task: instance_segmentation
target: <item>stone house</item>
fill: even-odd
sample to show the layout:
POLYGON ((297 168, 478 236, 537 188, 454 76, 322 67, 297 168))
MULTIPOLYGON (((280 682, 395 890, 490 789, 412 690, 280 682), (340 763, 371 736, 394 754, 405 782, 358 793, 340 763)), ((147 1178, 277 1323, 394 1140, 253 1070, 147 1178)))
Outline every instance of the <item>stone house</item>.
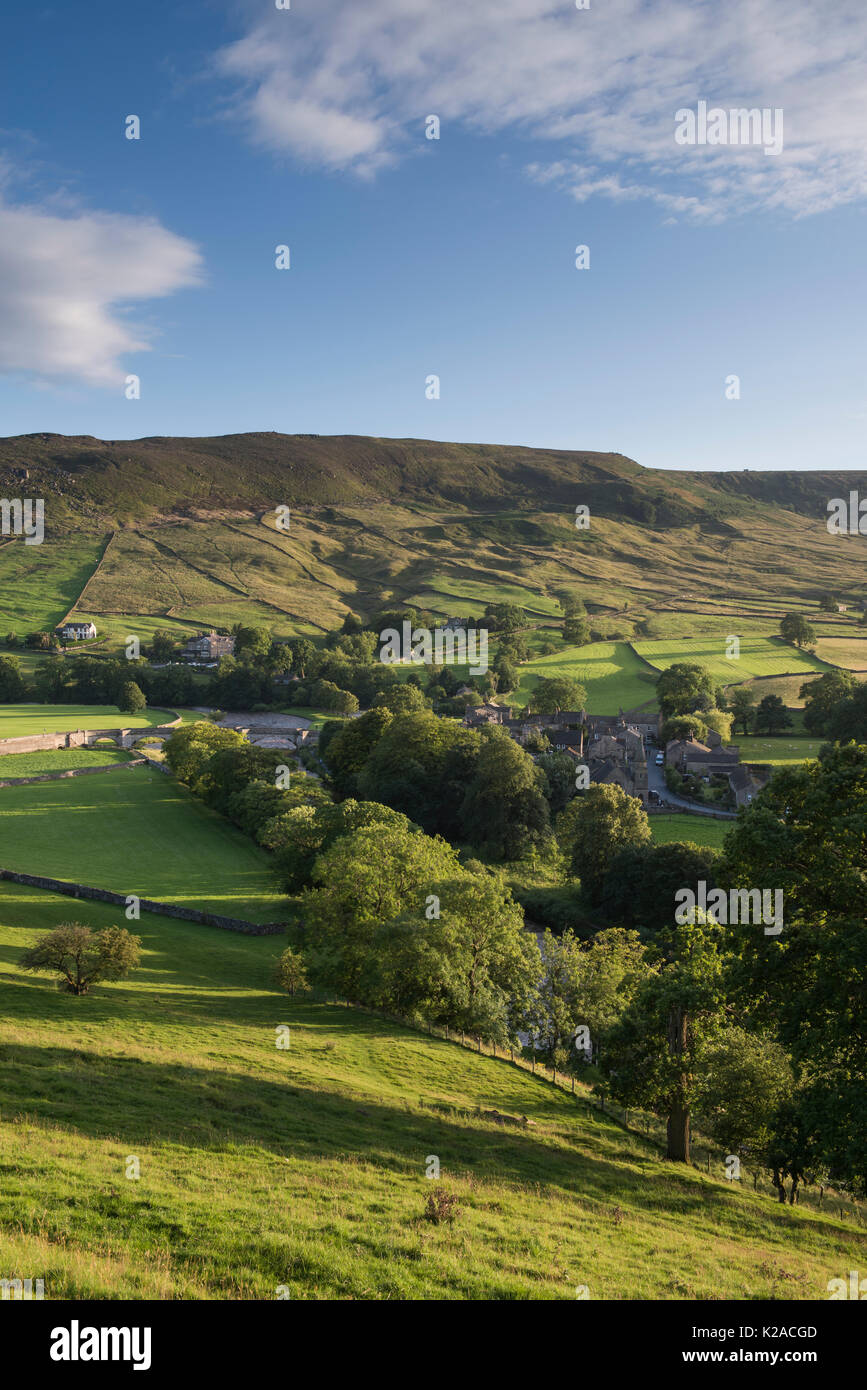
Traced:
POLYGON ((198 663, 218 662, 221 657, 233 655, 235 646, 234 636, 218 635, 214 629, 207 634, 202 634, 189 639, 183 649, 182 655, 187 662, 198 663))

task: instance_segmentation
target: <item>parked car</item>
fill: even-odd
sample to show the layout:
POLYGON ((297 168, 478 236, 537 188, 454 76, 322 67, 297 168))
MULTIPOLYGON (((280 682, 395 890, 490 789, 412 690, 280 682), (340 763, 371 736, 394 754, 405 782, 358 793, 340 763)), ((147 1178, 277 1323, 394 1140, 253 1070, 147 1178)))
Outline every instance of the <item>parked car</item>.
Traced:
POLYGON ((664 752, 660 752, 656 754, 655 762, 657 766, 664 765, 664 752))

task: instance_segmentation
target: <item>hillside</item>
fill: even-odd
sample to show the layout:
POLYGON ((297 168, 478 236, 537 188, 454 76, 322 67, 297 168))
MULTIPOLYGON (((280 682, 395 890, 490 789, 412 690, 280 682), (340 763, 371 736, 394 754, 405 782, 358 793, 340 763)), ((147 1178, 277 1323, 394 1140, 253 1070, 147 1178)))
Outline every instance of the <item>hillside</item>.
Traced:
MULTIPOLYGON (((46 977, 23 975, 17 960, 40 931, 71 915, 68 899, 0 884, 0 1087, 4 1098, 0 1145, 0 1261, 5 1271, 40 1272, 48 1298, 273 1298, 282 1284, 293 1299, 575 1299, 582 1285, 591 1299, 824 1299, 828 1280, 864 1265, 867 1235, 835 1212, 786 1207, 714 1174, 661 1161, 658 1148, 594 1107, 517 1068, 355 1010, 292 1000, 273 991, 269 972, 279 944, 148 917, 135 925, 147 953, 134 977, 76 999, 57 991, 46 977), (422 1216, 433 1184, 424 1174, 432 1154, 441 1160, 441 1186, 458 1198, 455 1224, 432 1224, 422 1216), (287 1051, 274 1045, 279 1024, 291 1028, 287 1051), (139 1178, 125 1176, 131 1156, 139 1160, 139 1178)), ((101 904, 81 903, 74 910, 96 928, 114 921, 114 912, 101 904)))
POLYGON ((15 541, 0 547, 0 630, 51 626, 70 612, 89 617, 115 642, 131 630, 145 637, 158 625, 184 630, 244 620, 266 623, 278 634, 319 633, 340 621, 348 607, 365 615, 390 602, 411 600, 437 611, 476 614, 492 599, 515 600, 538 622, 555 621, 563 591, 577 591, 597 614, 602 638, 672 635, 665 614, 728 608, 766 618, 775 604, 815 599, 825 588, 856 597, 863 591, 864 538, 827 534, 827 500, 855 488, 867 495, 867 473, 689 473, 649 470, 620 455, 408 440, 258 434, 204 439, 160 438, 115 442, 41 434, 0 440, 0 486, 4 496, 40 496, 46 499, 46 541, 40 548, 15 541), (290 531, 275 530, 274 508, 291 508, 290 531), (590 529, 575 529, 575 507, 590 506, 590 529))

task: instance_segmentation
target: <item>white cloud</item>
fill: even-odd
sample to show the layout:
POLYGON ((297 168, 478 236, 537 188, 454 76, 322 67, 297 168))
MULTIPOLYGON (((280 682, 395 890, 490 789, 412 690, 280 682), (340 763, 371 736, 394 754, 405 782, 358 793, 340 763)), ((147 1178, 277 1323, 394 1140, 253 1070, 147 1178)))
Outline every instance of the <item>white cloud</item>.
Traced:
MULTIPOLYGON (((750 208, 778 209, 796 217, 852 201, 867 193, 867 68, 867 9, 862 0, 836 0, 832 6, 801 0, 595 0, 581 12, 569 0, 294 0, 291 11, 256 7, 249 34, 216 55, 220 71, 234 81, 234 108, 258 143, 314 165, 370 175, 419 144, 426 114, 439 114, 447 141, 449 122, 491 135, 509 130, 568 151, 565 162, 551 153, 563 186, 575 196, 650 197, 675 215, 711 219, 750 208), (774 159, 755 148, 683 147, 674 143, 674 112, 701 99, 721 107, 783 107, 786 148, 774 159)), ((539 178, 545 163, 535 160, 532 173, 539 178)))
POLYGON ((200 257, 194 245, 151 219, 111 213, 83 212, 61 215, 43 207, 11 204, 0 198, 0 371, 19 371, 47 379, 72 378, 97 386, 119 385, 124 380, 123 355, 149 348, 148 333, 126 319, 126 306, 136 301, 161 297, 199 281, 200 257))

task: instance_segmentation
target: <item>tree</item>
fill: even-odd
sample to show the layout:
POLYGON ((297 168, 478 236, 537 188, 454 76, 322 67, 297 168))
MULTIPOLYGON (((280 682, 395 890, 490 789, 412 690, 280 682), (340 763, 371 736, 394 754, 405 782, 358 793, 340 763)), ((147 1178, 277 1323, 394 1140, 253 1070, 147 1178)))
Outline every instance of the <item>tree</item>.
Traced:
POLYGON ((838 608, 839 600, 833 593, 825 592, 819 597, 819 606, 822 611, 829 612, 835 612, 838 608))
POLYGON ((550 818, 544 792, 545 778, 528 754, 502 728, 491 726, 483 731, 479 755, 467 787, 461 813, 464 835, 477 849, 494 859, 516 860, 547 844, 550 839, 550 818))
POLYGON ((729 697, 728 704, 735 728, 740 724, 744 735, 748 734, 754 712, 755 700, 752 690, 748 686, 742 685, 734 688, 729 697))
POLYGON ((159 663, 171 661, 176 652, 177 644, 174 634, 167 630, 159 629, 154 632, 149 648, 149 655, 152 661, 159 663))
POLYGON ((722 1023, 724 1003, 724 978, 720 928, 713 922, 697 921, 670 928, 664 946, 664 956, 659 971, 641 983, 631 1004, 608 1036, 602 1062, 612 1093, 623 1105, 644 1105, 667 1115, 667 1158, 690 1163, 691 1116, 699 1091, 699 1057, 722 1023))
POLYGON ((713 709, 717 703, 716 691, 710 671, 699 663, 675 663, 661 673, 656 684, 656 691, 662 714, 666 718, 676 715, 692 714, 698 711, 713 709))
POLYGON ((238 623, 232 629, 235 640, 234 655, 236 660, 243 663, 252 663, 263 661, 269 652, 271 645, 271 636, 268 629, 261 626, 245 625, 238 623))
POLYGON ((183 726, 175 730, 164 746, 166 762, 178 780, 191 787, 198 781, 212 755, 222 749, 239 749, 245 747, 246 741, 242 735, 234 730, 220 727, 204 720, 191 725, 183 726))
POLYGON ((788 613, 780 620, 780 631, 782 636, 786 641, 794 643, 800 648, 814 645, 816 641, 815 631, 803 615, 799 614, 788 613))
POLYGON ((555 714, 565 709, 578 711, 586 708, 587 696, 585 687, 579 682, 570 677, 558 677, 540 678, 531 695, 531 708, 535 713, 555 714))
POLYGON ((802 1156, 808 1139, 836 1179, 867 1192, 867 1115, 862 1099, 867 1081, 867 1018, 863 1005, 867 984, 867 934, 864 905, 865 863, 867 859, 867 746, 852 743, 825 750, 818 761, 780 769, 741 815, 726 840, 719 878, 723 886, 769 885, 782 890, 785 912, 784 931, 773 937, 753 930, 739 934, 740 988, 750 1008, 792 1056, 803 1084, 797 1105, 800 1129, 796 1147, 802 1156))
POLYGON ((815 735, 825 735, 828 731, 831 720, 839 705, 851 696, 857 685, 855 678, 849 671, 834 670, 811 679, 802 684, 799 691, 799 698, 805 701, 803 718, 806 729, 815 735))
POLYGON ((65 982, 65 991, 78 996, 88 993, 91 985, 100 980, 117 980, 125 977, 139 965, 141 939, 122 928, 114 926, 95 931, 76 921, 61 924, 41 938, 35 945, 24 952, 21 958, 21 968, 30 971, 43 971, 59 974, 65 982))
MULTIPOLYGON (((575 794, 576 772, 576 761, 567 753, 545 751, 537 760, 537 766, 544 776, 545 780, 543 790, 549 805, 552 818, 558 815, 566 806, 575 794)), ((532 751, 525 742, 525 751, 532 751)))
POLYGON ((20 701, 23 697, 26 689, 24 680, 21 674, 18 658, 13 656, 0 656, 0 702, 7 703, 14 703, 20 701))
POLYGON ((699 881, 704 881, 709 889, 716 886, 717 852, 711 848, 684 841, 656 844, 647 841, 620 849, 612 860, 600 893, 600 905, 608 920, 658 933, 669 925, 678 890, 688 888, 697 893, 699 881))
POLYGON ((133 681, 128 681, 123 686, 118 701, 118 707, 123 713, 135 714, 146 707, 146 699, 139 685, 133 681))
POLYGON ((856 740, 860 743, 867 743, 867 682, 857 684, 848 697, 841 700, 834 708, 828 720, 826 732, 830 738, 841 741, 856 740))
POLYGON ((336 805, 329 803, 317 805, 305 804, 289 807, 269 819, 260 827, 257 838, 267 848, 275 852, 276 864, 282 885, 287 892, 295 893, 310 884, 315 863, 319 855, 341 838, 361 829, 378 826, 407 831, 415 828, 405 816, 376 802, 363 802, 349 799, 336 805))
POLYGON ((506 632, 511 632, 526 625, 526 618, 523 608, 507 603, 495 603, 486 605, 484 616, 485 624, 491 631, 506 632))
POLYGON ((394 714, 407 714, 426 709, 427 703, 423 693, 416 685, 407 683, 395 687, 386 691, 380 691, 374 698, 372 708, 384 708, 389 710, 394 714))
POLYGON ((566 617, 563 627, 563 638, 566 643, 582 646, 587 644, 590 640, 590 628, 589 623, 585 617, 576 613, 566 617))
POLYGON ((308 982, 306 968, 302 958, 291 948, 287 947, 280 957, 275 972, 276 982, 293 997, 299 991, 305 991, 308 987, 308 982))
POLYGON ((428 902, 435 901, 437 915, 428 920, 424 913, 410 912, 383 925, 374 942, 369 989, 383 1005, 404 1014, 416 1014, 504 1045, 514 1038, 526 1018, 542 966, 536 941, 524 928, 523 913, 503 884, 488 874, 461 871, 444 882, 429 884, 428 902))
POLYGON ((321 986, 339 991, 351 1001, 361 998, 376 967, 373 945, 380 927, 409 913, 423 922, 431 885, 458 877, 461 872, 457 854, 445 841, 409 827, 377 825, 360 829, 335 841, 317 858, 313 872, 314 889, 305 894, 303 909, 311 975, 321 986))
POLYGON ((510 692, 516 688, 520 680, 520 673, 516 665, 505 658, 502 652, 498 652, 492 669, 497 679, 497 686, 498 692, 510 692))
POLYGON ((369 756, 392 721, 393 716, 390 710, 383 706, 366 712, 359 719, 340 724, 328 724, 320 737, 319 749, 320 755, 325 761, 338 796, 354 796, 357 790, 357 779, 369 756))
POLYGON ((296 639, 291 643, 293 667, 302 679, 306 678, 308 668, 316 652, 314 645, 309 639, 301 637, 296 639))
POLYGON ((664 721, 660 730, 660 740, 664 746, 672 740, 688 740, 693 739, 701 743, 707 742, 708 726, 704 720, 695 715, 674 715, 664 721))
POLYGON ((774 1039, 764 1034, 727 1024, 722 1031, 708 1042, 701 1054, 696 1104, 703 1126, 731 1154, 743 1156, 751 1153, 765 1159, 771 1149, 776 1115, 797 1089, 788 1054, 774 1039))
POLYGON ((614 928, 596 934, 590 942, 579 940, 569 928, 558 937, 547 929, 543 936, 542 963, 530 1024, 535 1042, 546 1059, 552 1060, 564 1052, 572 1059, 576 1029, 582 1025, 587 1027, 592 1044, 599 1045, 630 1002, 639 982, 647 973, 646 953, 636 933, 614 928))
POLYGON ((764 697, 760 702, 755 715, 755 724, 756 732, 760 734, 774 734, 779 733, 792 726, 792 720, 780 696, 771 694, 764 697))
POLYGON ((592 784, 583 795, 575 798, 564 815, 571 815, 569 865, 570 873, 580 879, 582 889, 591 905, 598 905, 606 876, 618 851, 630 846, 639 846, 650 841, 651 835, 648 817, 639 799, 630 796, 618 785, 592 784))

